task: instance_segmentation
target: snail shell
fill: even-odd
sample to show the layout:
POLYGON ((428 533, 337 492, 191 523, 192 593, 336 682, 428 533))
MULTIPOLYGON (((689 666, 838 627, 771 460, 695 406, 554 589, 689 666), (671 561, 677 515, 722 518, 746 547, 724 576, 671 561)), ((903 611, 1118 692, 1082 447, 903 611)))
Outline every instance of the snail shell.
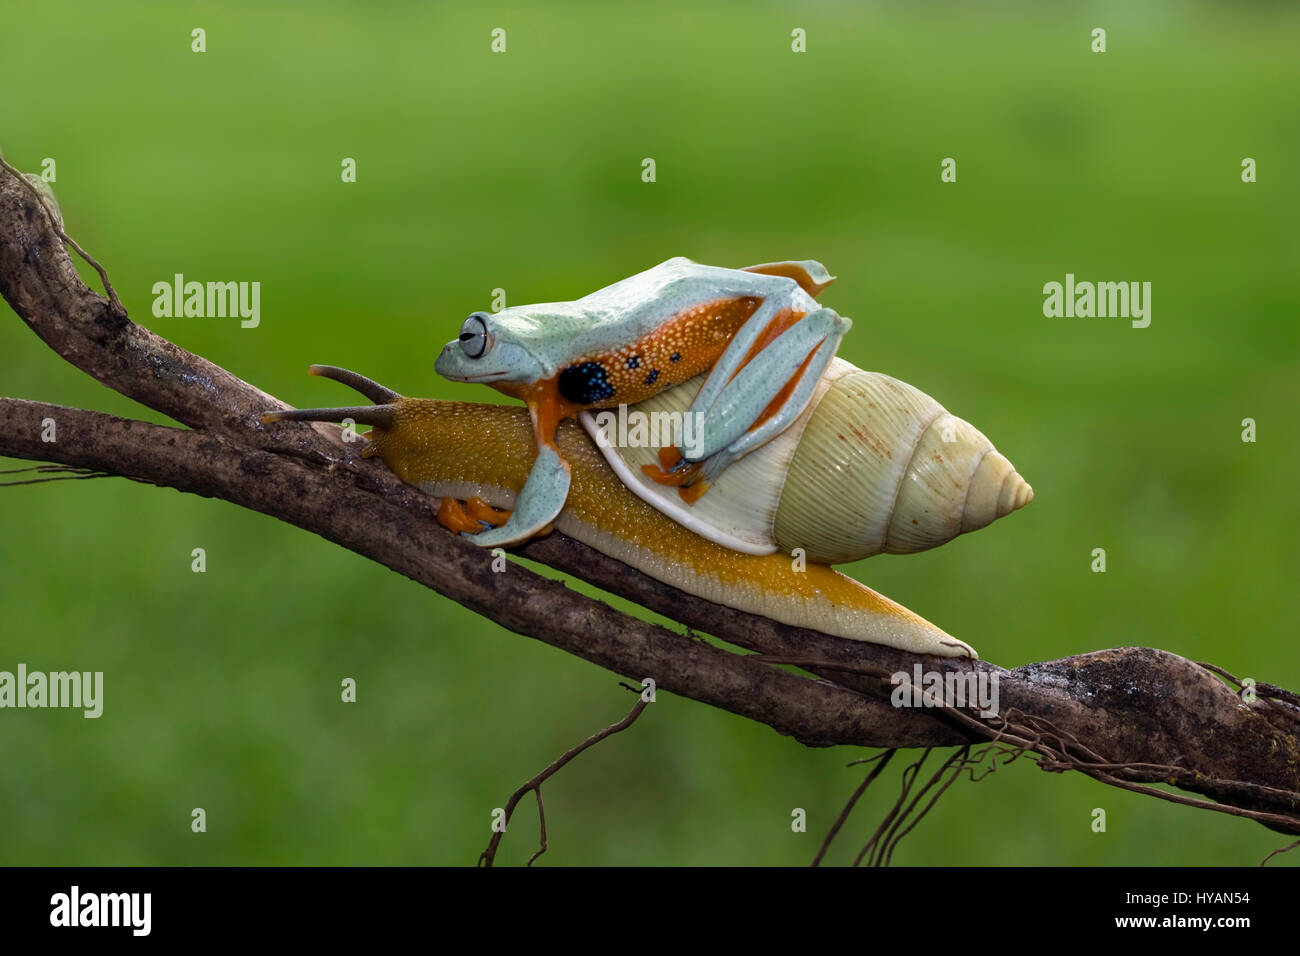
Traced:
MULTIPOLYGON (((802 548, 809 562, 831 564, 852 561, 880 553, 911 553, 935 547, 965 532, 976 530, 1032 501, 1033 490, 981 432, 911 385, 878 372, 868 372, 836 357, 801 417, 782 434, 729 466, 693 505, 685 503, 675 487, 656 484, 643 474, 640 466, 656 464, 658 446, 623 446, 587 411, 580 420, 625 485, 654 507, 703 536, 736 550, 759 555, 802 548)), ((703 379, 703 375, 634 406, 639 413, 686 412, 703 379)))

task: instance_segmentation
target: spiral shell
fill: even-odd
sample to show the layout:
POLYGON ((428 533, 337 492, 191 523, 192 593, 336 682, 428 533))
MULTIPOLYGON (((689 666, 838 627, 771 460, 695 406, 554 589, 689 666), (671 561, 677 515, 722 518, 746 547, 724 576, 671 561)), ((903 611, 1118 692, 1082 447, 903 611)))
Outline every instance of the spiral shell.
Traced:
MULTIPOLYGON (((675 487, 656 484, 641 473, 641 466, 657 462, 657 447, 626 445, 601 439, 599 424, 588 412, 579 417, 625 485, 654 507, 705 537, 739 551, 762 554, 803 548, 808 562, 834 565, 881 553, 912 553, 938 546, 965 532, 976 530, 1032 501, 1033 490, 981 432, 914 387, 881 373, 864 371, 837 357, 829 367, 805 412, 781 435, 729 466, 694 505, 684 503, 675 487)), ((698 390, 702 376, 634 406, 639 413, 685 412, 698 390)))

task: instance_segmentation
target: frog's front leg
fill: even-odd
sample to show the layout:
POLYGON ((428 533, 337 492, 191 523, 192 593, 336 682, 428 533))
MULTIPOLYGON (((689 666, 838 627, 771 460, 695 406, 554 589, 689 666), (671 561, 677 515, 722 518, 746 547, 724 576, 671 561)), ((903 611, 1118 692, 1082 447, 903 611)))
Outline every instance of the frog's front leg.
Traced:
POLYGON ((563 410, 557 401, 545 397, 528 402, 538 446, 538 454, 506 522, 499 527, 473 532, 462 532, 475 543, 483 547, 502 547, 521 543, 544 532, 562 509, 567 499, 571 481, 570 466, 561 456, 555 442, 555 435, 563 410))
POLYGON ((687 413, 693 417, 695 440, 687 449, 666 448, 660 451, 660 467, 645 466, 642 471, 659 483, 680 486, 683 499, 694 502, 727 465, 772 439, 795 421, 809 403, 818 382, 852 322, 826 307, 805 314, 788 307, 765 321, 750 321, 740 330, 713 368, 687 413))

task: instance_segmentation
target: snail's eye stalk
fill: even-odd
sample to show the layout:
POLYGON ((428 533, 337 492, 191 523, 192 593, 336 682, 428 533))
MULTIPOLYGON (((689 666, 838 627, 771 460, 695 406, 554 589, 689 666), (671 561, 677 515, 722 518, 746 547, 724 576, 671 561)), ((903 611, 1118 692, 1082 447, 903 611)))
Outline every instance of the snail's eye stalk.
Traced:
POLYGON ((466 356, 471 359, 481 358, 488 349, 488 335, 486 323, 486 316, 482 313, 472 313, 463 324, 459 337, 460 344, 466 356))

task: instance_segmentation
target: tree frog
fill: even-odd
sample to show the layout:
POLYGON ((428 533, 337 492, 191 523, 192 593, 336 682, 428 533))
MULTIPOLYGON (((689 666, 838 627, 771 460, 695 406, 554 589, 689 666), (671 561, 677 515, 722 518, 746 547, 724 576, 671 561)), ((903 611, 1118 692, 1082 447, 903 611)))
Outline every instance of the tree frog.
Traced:
POLYGON ((463 323, 459 336, 444 347, 434 366, 439 374, 454 381, 483 383, 527 403, 539 452, 513 509, 501 524, 480 512, 469 519, 489 527, 472 535, 477 544, 493 547, 516 544, 545 531, 567 501, 571 473, 554 440, 559 421, 583 411, 631 405, 704 372, 709 373, 687 412, 696 413, 698 440, 688 456, 678 448, 660 449, 660 466, 645 466, 646 475, 663 484, 678 486, 683 500, 694 502, 724 467, 773 438, 799 418, 851 322, 813 300, 834 279, 820 263, 810 260, 766 263, 737 269, 709 266, 678 256, 574 301, 508 307, 497 313, 473 312, 463 323))

